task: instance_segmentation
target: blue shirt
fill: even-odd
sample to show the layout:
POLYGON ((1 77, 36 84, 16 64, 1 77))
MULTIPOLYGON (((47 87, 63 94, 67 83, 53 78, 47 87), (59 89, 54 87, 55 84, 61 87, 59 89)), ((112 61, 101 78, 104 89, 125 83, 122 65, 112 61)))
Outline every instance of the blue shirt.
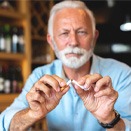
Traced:
MULTIPOLYGON (((85 108, 82 101, 75 91, 73 87, 71 87, 69 91, 64 95, 60 101, 60 102, 56 108, 46 115, 49 131, 104 131, 107 129, 102 128, 98 123, 96 118, 87 110, 85 108)), ((111 77, 113 86, 116 91, 118 91, 119 95, 119 96, 115 104, 115 109, 120 113, 121 117, 124 121, 126 126, 126 131, 131 131, 131 68, 125 64, 112 59, 106 59, 93 55, 93 59, 90 73, 98 73, 102 75, 103 76, 109 76, 111 77)), ((36 68, 29 77, 21 94, 15 100, 10 107, 8 107, 5 111, 1 113, 0 118, 0 131, 7 131, 9 127, 10 122, 15 113, 19 111, 28 107, 28 103, 26 99, 26 95, 37 80, 45 74, 55 74, 59 76, 67 81, 63 72, 61 60, 56 60, 50 64, 40 67, 36 68)))

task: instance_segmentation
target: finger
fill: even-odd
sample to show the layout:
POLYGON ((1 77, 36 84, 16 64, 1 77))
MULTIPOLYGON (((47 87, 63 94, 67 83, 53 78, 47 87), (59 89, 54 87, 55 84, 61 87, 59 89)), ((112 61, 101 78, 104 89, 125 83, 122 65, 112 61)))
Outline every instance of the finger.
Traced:
POLYGON ((27 99, 31 109, 38 110, 38 109, 40 106, 41 102, 39 101, 41 101, 40 97, 38 93, 34 93, 31 92, 27 93, 26 98, 27 99))
POLYGON ((65 86, 61 88, 61 94, 63 95, 68 91, 70 87, 69 86, 65 86))
POLYGON ((45 75, 39 80, 42 81, 45 85, 46 83, 47 87, 51 87, 57 92, 61 91, 60 90, 60 86, 59 83, 53 76, 49 75, 45 75))
POLYGON ((31 92, 27 93, 26 98, 27 96, 28 101, 36 101, 40 103, 43 102, 43 99, 44 101, 46 96, 45 93, 41 92, 43 91, 38 90, 34 92, 31 92))
POLYGON ((64 79, 63 79, 56 75, 53 75, 54 78, 59 82, 60 86, 60 90, 62 91, 56 94, 58 99, 59 98, 60 98, 68 91, 70 87, 68 86, 64 79), (59 97, 58 96, 59 94, 59 97))
POLYGON ((95 93, 94 96, 97 97, 108 96, 112 97, 110 96, 113 96, 113 99, 117 100, 115 99, 118 97, 118 93, 112 88, 106 88, 102 90, 100 90, 100 91, 95 93))
POLYGON ((27 93, 26 97, 28 101, 29 105, 29 109, 32 109, 29 111, 33 111, 32 112, 33 117, 40 118, 42 118, 44 115, 45 117, 45 115, 47 111, 47 109, 45 107, 45 97, 42 96, 46 94, 42 93, 44 92, 38 91, 37 92, 33 93, 35 92, 31 92, 27 93))
POLYGON ((56 75, 53 75, 53 76, 59 83, 61 90, 60 88, 61 91, 65 89, 64 88, 68 87, 67 86, 67 85, 64 79, 63 79, 56 75))
POLYGON ((39 81, 35 83, 34 86, 35 90, 33 91, 38 92, 44 92, 42 93, 46 94, 47 97, 50 97, 51 95, 51 90, 49 86, 45 85, 42 81, 39 81))
POLYGON ((112 87, 112 82, 110 77, 108 76, 106 76, 104 77, 98 81, 96 82, 95 89, 93 89, 97 92, 101 89, 103 88, 112 87))
POLYGON ((75 88, 78 95, 80 95, 84 93, 84 90, 79 87, 80 86, 74 85, 74 89, 75 88))
POLYGON ((95 74, 91 75, 88 75, 81 79, 86 81, 82 84, 84 84, 84 89, 89 89, 93 87, 94 87, 95 83, 103 77, 99 74, 95 74))
POLYGON ((61 99, 64 94, 68 91, 70 87, 68 85, 65 89, 64 87, 62 91, 61 89, 61 91, 56 93, 56 97, 59 99, 61 99))

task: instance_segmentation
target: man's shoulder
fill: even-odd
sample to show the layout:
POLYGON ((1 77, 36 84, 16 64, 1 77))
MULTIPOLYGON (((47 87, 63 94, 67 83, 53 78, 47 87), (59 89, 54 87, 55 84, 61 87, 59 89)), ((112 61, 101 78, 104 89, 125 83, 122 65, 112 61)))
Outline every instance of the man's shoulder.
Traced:
POLYGON ((105 63, 107 65, 117 66, 121 65, 121 67, 125 67, 130 68, 129 65, 128 65, 125 63, 116 59, 112 58, 106 58, 98 56, 96 56, 98 60, 99 58, 100 63, 103 63, 101 64, 105 63))
POLYGON ((97 56, 95 56, 99 64, 99 67, 102 68, 106 70, 119 71, 119 72, 122 71, 131 71, 131 67, 125 63, 122 62, 112 58, 105 58, 95 55, 97 56))

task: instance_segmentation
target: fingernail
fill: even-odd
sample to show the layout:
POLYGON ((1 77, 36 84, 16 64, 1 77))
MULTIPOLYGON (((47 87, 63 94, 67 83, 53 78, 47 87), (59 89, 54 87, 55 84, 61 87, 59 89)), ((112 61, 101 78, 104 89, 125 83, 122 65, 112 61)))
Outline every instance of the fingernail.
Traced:
POLYGON ((86 82, 85 85, 83 86, 86 90, 87 88, 88 90, 89 86, 86 82))
POLYGON ((57 90, 58 93, 60 91, 60 87, 58 87, 57 90))
POLYGON ((95 89, 95 92, 98 92, 99 90, 95 85, 94 91, 95 89))
POLYGON ((62 87, 66 85, 66 83, 62 81, 60 84, 61 88, 62 87))

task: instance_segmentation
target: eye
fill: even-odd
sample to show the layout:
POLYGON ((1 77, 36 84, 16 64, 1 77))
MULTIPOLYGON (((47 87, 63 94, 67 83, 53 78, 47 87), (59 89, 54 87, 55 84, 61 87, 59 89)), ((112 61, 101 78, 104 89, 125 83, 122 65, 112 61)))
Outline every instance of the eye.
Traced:
POLYGON ((64 32, 62 33, 60 34, 62 35, 68 35, 68 32, 64 32))
POLYGON ((69 33, 70 32, 62 32, 62 34, 61 32, 59 36, 63 38, 68 37, 69 33))
POLYGON ((87 33, 87 32, 82 30, 77 32, 79 33, 77 34, 82 35, 86 35, 87 33))

